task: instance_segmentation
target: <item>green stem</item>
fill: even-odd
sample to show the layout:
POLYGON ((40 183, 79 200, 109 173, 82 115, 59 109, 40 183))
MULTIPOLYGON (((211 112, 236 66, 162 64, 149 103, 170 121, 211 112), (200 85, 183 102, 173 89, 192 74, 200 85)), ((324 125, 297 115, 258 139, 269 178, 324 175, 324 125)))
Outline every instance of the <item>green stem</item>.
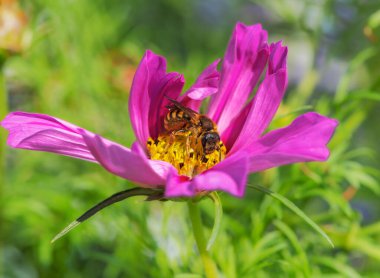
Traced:
POLYGON ((193 232, 198 249, 204 266, 205 272, 207 278, 214 278, 218 277, 217 274, 217 269, 214 263, 206 249, 206 242, 203 229, 200 212, 197 203, 190 201, 188 203, 190 218, 192 224, 193 232))

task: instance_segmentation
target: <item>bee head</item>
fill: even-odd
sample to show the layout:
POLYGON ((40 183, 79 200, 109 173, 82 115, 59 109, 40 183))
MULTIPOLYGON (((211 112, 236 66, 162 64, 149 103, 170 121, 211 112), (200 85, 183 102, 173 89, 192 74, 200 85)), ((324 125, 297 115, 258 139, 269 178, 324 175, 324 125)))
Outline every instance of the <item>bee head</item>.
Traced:
POLYGON ((217 147, 219 143, 220 139, 220 137, 218 133, 216 132, 207 132, 203 135, 202 140, 202 146, 205 154, 209 154, 213 152, 217 147))

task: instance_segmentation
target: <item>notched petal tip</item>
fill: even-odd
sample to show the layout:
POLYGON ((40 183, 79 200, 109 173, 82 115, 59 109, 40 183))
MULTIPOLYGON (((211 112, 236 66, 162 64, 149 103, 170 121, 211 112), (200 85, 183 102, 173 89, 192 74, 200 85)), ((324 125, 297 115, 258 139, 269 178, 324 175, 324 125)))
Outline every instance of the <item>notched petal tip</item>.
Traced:
POLYGON ((162 56, 155 53, 151 50, 147 49, 149 50, 146 50, 142 59, 144 61, 147 63, 151 62, 155 62, 159 64, 157 65, 164 65, 166 70, 166 61, 165 57, 162 56))
POLYGON ((282 46, 282 41, 277 41, 279 42, 273 43, 270 46, 270 55, 268 65, 267 75, 273 74, 282 69, 287 69, 287 58, 288 50, 287 46, 282 46))
POLYGON ((233 33, 224 56, 220 83, 218 93, 212 96, 210 103, 208 115, 217 123, 221 133, 227 128, 230 123, 240 112, 244 103, 248 100, 250 95, 257 84, 264 70, 268 60, 268 55, 269 49, 267 41, 268 36, 266 31, 259 24, 248 26, 238 22, 233 33))
POLYGON ((235 25, 234 32, 244 32, 251 31, 261 32, 261 31, 266 33, 266 30, 263 29, 261 23, 251 24, 253 25, 248 25, 240 21, 238 21, 235 25))

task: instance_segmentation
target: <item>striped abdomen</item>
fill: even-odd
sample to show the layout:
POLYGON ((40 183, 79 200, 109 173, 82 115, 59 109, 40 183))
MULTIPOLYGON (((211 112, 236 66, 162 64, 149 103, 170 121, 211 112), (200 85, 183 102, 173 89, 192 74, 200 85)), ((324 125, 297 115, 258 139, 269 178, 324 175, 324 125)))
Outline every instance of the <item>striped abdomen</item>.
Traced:
POLYGON ((165 118, 164 119, 164 128, 168 131, 176 131, 184 128, 188 125, 189 125, 191 121, 191 117, 185 112, 179 109, 171 109, 167 114, 165 118))

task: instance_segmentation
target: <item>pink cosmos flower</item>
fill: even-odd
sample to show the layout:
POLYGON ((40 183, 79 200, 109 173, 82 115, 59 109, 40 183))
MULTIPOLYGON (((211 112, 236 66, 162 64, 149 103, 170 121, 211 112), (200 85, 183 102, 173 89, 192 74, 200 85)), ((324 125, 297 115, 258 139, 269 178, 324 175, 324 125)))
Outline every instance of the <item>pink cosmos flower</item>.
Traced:
POLYGON ((166 73, 166 59, 147 50, 136 72, 131 89, 129 104, 130 117, 137 141, 129 148, 120 145, 72 124, 48 115, 19 112, 10 113, 0 124, 9 131, 8 143, 10 147, 50 152, 98 163, 111 173, 134 182, 145 188, 162 189, 165 198, 182 197, 191 197, 205 191, 221 190, 241 198, 245 192, 248 174, 291 163, 326 160, 330 154, 326 146, 339 122, 313 112, 299 116, 289 126, 263 134, 273 118, 284 95, 287 84, 287 49, 279 42, 267 45, 267 33, 259 24, 250 26, 238 22, 229 43, 222 63, 221 72, 217 70, 219 60, 215 61, 204 70, 190 89, 181 95, 184 79, 180 73, 166 73), (168 162, 150 159, 146 143, 150 137, 156 139, 162 130, 163 119, 168 112, 166 106, 170 102, 166 97, 175 99, 185 106, 198 111, 204 98, 211 97, 206 115, 216 123, 222 141, 228 150, 225 159, 211 168, 193 177, 179 175, 177 169, 168 162), (256 94, 252 98, 252 92, 258 84, 256 94), (258 85, 261 76, 263 81, 258 85))

